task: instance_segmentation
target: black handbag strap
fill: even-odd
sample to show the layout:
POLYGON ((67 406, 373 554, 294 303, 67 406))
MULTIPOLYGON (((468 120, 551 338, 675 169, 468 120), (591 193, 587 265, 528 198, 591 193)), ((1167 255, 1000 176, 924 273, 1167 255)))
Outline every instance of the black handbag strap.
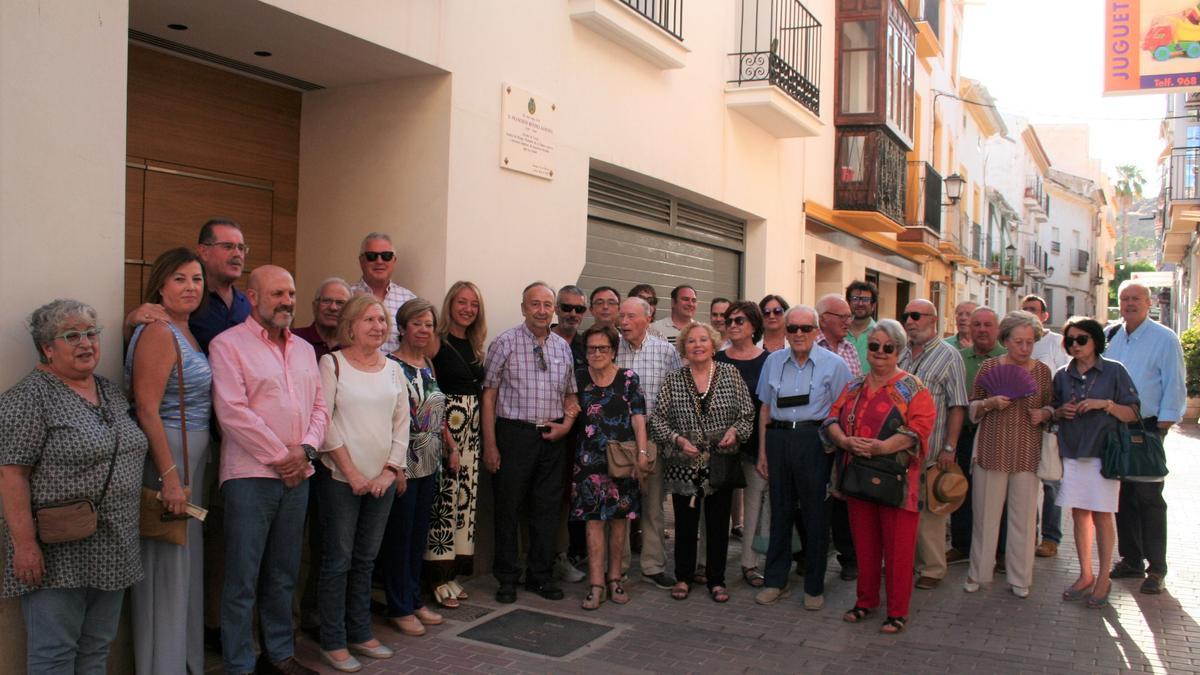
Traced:
POLYGON ((462 364, 471 378, 475 386, 477 393, 482 393, 482 384, 475 375, 474 371, 471 369, 470 365, 454 345, 447 340, 442 339, 442 348, 448 348, 462 364))

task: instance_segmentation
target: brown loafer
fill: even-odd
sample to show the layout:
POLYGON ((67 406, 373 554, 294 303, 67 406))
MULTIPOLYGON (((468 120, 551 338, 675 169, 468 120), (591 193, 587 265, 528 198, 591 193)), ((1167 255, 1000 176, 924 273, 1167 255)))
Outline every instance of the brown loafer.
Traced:
POLYGON ((1049 540, 1043 540, 1035 550, 1036 557, 1054 557, 1056 554, 1058 545, 1056 542, 1049 540))
POLYGON ((445 622, 443 616, 424 606, 414 610, 414 616, 424 625, 440 625, 445 622))
POLYGON ((940 585, 942 581, 941 579, 925 576, 920 576, 915 585, 916 589, 931 590, 935 589, 940 585))

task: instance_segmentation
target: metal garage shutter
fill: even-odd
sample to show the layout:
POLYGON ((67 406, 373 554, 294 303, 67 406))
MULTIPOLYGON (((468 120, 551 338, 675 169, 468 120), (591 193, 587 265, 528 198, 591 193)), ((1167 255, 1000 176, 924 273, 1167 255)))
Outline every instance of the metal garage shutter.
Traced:
POLYGON ((697 318, 707 321, 709 303, 713 297, 738 298, 741 291, 741 258, 745 229, 744 222, 608 176, 592 174, 589 186, 589 210, 586 264, 578 283, 587 290, 603 285, 614 286, 624 295, 637 283, 653 283, 661 300, 655 318, 670 316, 669 292, 675 286, 686 283, 695 286, 700 303, 697 318))

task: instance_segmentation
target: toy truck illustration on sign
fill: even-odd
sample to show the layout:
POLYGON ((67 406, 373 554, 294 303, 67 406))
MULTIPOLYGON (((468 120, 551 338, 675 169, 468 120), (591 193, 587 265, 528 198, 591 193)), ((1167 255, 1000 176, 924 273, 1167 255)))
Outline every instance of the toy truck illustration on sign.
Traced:
POLYGON ((1142 49, 1151 53, 1155 60, 1164 61, 1177 56, 1185 56, 1189 58, 1200 58, 1200 10, 1193 8, 1179 13, 1156 17, 1143 37, 1142 49))

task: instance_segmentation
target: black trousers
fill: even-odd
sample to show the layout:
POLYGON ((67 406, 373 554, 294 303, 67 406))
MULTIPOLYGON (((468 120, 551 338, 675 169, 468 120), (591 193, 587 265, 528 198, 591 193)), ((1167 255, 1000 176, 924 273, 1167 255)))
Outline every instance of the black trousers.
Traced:
POLYGON ((771 511, 771 529, 766 564, 766 587, 784 588, 791 565, 791 534, 796 506, 804 525, 805 593, 814 596, 823 595, 827 559, 829 522, 829 504, 827 489, 833 457, 825 452, 815 428, 804 428, 796 430, 768 429, 766 443, 771 511))
POLYGON ((690 506, 691 496, 672 494, 676 534, 675 548, 676 574, 677 580, 689 583, 694 581, 696 567, 700 510, 704 510, 706 529, 706 565, 707 587, 711 589, 718 586, 725 586, 725 572, 728 557, 729 525, 732 503, 733 489, 724 489, 714 493, 696 497, 696 506, 690 506))
MULTIPOLYGON (((971 483, 971 459, 976 429, 974 425, 964 424, 957 443, 955 456, 956 461, 967 480, 968 488, 967 495, 961 506, 951 516, 951 543, 953 547, 965 554, 970 551, 973 526, 973 517, 971 483)), ((1001 532, 1006 528, 1002 527, 1001 532)))
POLYGON ((500 468, 493 477, 495 554, 492 573, 501 584, 515 584, 520 577, 519 550, 519 518, 522 513, 528 514, 529 526, 526 585, 537 586, 551 581, 560 519, 562 513, 564 442, 547 442, 532 426, 501 419, 496 421, 496 439, 501 459, 500 468))
POLYGON ((1121 481, 1118 512, 1115 516, 1118 536, 1118 551, 1123 561, 1137 569, 1143 569, 1143 565, 1148 561, 1147 571, 1163 575, 1167 573, 1166 553, 1167 541, 1167 505, 1163 496, 1164 482, 1145 482, 1121 481))

